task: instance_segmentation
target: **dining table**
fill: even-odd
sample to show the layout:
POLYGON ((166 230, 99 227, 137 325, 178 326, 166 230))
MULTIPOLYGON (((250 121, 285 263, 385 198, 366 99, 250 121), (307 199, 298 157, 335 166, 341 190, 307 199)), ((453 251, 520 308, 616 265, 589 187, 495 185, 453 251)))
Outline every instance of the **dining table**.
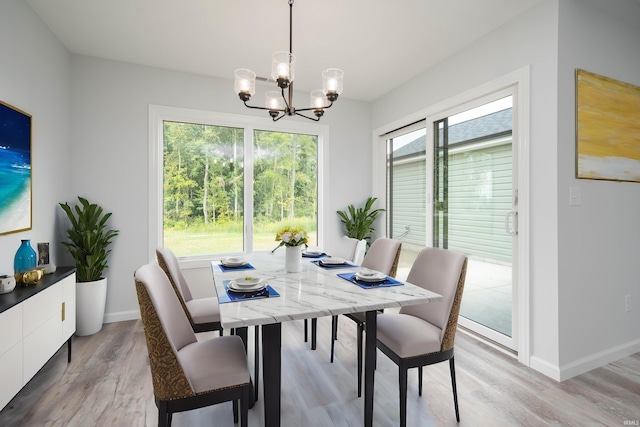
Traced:
POLYGON ((363 268, 347 261, 341 265, 328 255, 314 252, 302 259, 299 272, 286 272, 284 252, 275 250, 231 255, 241 261, 229 267, 224 256, 211 260, 211 267, 216 291, 220 305, 220 317, 223 328, 244 328, 259 325, 262 333, 262 348, 264 415, 265 427, 281 426, 281 347, 282 343, 281 326, 282 322, 361 312, 366 312, 366 323, 363 424, 367 427, 371 427, 373 423, 375 365, 376 357, 376 322, 377 310, 440 301, 442 296, 418 286, 391 278, 385 283, 374 283, 356 281, 354 275, 363 268), (258 292, 235 292, 236 283, 248 280, 267 284, 266 288, 258 292))

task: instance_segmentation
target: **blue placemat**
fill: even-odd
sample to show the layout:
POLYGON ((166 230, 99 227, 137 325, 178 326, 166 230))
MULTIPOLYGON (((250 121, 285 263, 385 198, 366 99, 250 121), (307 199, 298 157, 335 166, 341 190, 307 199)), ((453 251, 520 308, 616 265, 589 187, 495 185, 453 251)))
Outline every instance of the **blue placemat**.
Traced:
POLYGON ((302 257, 307 258, 313 258, 317 259, 319 258, 323 258, 327 257, 327 254, 323 252, 321 253, 317 253, 313 254, 302 252, 302 257))
POLYGON ((388 276, 385 281, 377 282, 370 282, 358 280, 357 281, 355 273, 344 273, 340 274, 336 274, 340 277, 358 286, 365 289, 369 289, 379 287, 384 287, 399 286, 405 284, 397 280, 388 276))
POLYGON ((224 280, 223 283, 225 289, 226 295, 220 296, 218 297, 219 303, 225 303, 239 301, 244 301, 251 300, 274 297, 278 297, 281 295, 276 291, 268 284, 262 291, 247 293, 235 292, 228 289, 228 284, 232 280, 224 280))
POLYGON ((329 264, 325 265, 321 263, 321 260, 315 260, 317 261, 312 261, 310 262, 322 268, 329 269, 351 268, 358 267, 357 265, 348 262, 344 264, 333 264, 329 265, 329 264))
POLYGON ((235 267, 225 266, 220 263, 216 264, 222 272, 240 271, 245 270, 254 270, 255 268, 249 263, 239 266, 235 267))

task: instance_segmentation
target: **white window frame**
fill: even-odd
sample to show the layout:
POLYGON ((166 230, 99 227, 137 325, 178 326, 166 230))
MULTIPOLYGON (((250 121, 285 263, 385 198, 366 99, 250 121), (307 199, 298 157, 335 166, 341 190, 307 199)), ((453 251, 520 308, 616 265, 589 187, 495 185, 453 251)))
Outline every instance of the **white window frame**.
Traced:
MULTIPOLYGON (((328 175, 327 166, 329 139, 329 127, 325 125, 292 121, 274 123, 271 119, 228 114, 201 110, 156 105, 150 104, 148 112, 149 117, 148 166, 149 173, 148 178, 149 233, 148 256, 150 263, 156 259, 155 249, 163 245, 163 122, 168 121, 244 128, 244 177, 253 177, 253 136, 254 130, 317 135, 318 141, 318 216, 317 220, 318 234, 318 244, 321 248, 324 241, 326 211, 324 180, 328 175)), ((253 179, 245 179, 244 192, 244 218, 253 218, 253 179)), ((244 221, 244 246, 248 252, 252 252, 253 221, 244 221)), ((210 256, 192 256, 180 259, 187 261, 192 268, 207 267, 210 256)))

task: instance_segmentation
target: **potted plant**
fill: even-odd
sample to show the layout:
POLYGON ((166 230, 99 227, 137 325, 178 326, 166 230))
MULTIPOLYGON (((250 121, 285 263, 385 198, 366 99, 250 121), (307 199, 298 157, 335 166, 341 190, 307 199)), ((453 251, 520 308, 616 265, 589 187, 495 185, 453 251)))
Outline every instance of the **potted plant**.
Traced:
POLYGON ((103 213, 102 207, 89 202, 84 198, 78 197, 79 203, 73 208, 66 203, 59 203, 71 223, 71 228, 66 231, 69 241, 61 242, 69 251, 75 260, 76 268, 76 335, 82 336, 94 334, 102 329, 106 299, 107 279, 103 275, 104 270, 108 267, 107 259, 112 250, 108 249, 114 237, 118 235, 119 230, 107 229, 106 223, 112 213, 103 213))
POLYGON ((370 239, 369 233, 374 232, 373 224, 380 213, 386 210, 381 208, 376 209, 372 209, 377 198, 373 197, 369 197, 366 202, 363 208, 356 208, 352 205, 348 206, 347 211, 337 211, 342 223, 344 224, 347 236, 361 240, 365 239, 368 247, 370 239))

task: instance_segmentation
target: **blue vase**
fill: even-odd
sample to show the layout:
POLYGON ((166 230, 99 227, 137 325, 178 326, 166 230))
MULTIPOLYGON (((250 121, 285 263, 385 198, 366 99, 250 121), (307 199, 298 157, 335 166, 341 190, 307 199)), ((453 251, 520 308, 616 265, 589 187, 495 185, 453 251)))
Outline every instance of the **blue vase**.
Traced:
POLYGON ((36 267, 37 263, 37 255, 34 249, 31 247, 29 238, 21 241, 22 242, 15 255, 14 260, 14 271, 16 274, 31 270, 36 267))

